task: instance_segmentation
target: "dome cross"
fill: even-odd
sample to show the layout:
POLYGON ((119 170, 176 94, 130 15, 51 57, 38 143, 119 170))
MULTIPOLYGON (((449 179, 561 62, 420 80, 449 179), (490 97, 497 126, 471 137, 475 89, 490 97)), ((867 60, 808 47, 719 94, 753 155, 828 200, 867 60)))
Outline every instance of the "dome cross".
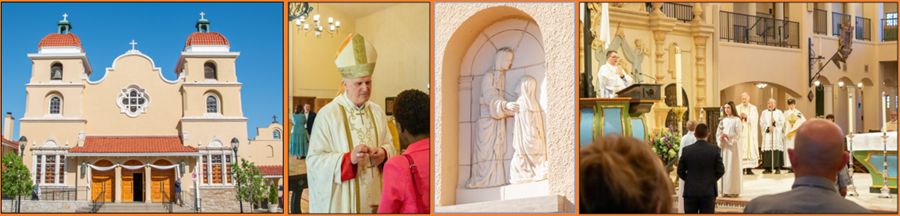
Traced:
POLYGON ((132 50, 135 50, 135 47, 133 47, 137 44, 133 39, 131 43, 128 43, 132 45, 132 50))

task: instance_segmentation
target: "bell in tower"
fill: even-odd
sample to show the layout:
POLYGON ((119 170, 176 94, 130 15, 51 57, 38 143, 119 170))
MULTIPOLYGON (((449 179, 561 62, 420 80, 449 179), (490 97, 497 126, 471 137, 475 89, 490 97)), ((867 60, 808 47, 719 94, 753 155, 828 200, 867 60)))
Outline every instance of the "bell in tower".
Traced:
POLYGON ((51 66, 51 80, 61 80, 62 78, 62 65, 58 63, 55 64, 51 66))

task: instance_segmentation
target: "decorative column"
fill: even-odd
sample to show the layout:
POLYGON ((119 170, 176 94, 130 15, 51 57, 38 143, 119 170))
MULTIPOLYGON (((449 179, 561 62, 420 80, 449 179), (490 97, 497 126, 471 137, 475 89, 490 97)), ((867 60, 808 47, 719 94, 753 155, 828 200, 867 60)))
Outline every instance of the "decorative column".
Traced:
POLYGON ((117 163, 115 168, 115 179, 114 181, 115 183, 112 187, 115 192, 114 201, 116 203, 121 203, 122 196, 120 187, 121 183, 122 173, 122 167, 117 165, 119 164, 117 163))
POLYGON ((59 165, 61 163, 59 154, 56 154, 55 157, 54 172, 55 170, 54 176, 55 178, 53 184, 60 184, 59 177, 60 179, 59 172, 60 174, 59 165))
POLYGON ((41 167, 37 168, 41 170, 41 179, 39 179, 39 183, 44 183, 47 175, 46 170, 46 155, 41 154, 38 158, 38 160, 40 160, 41 167))
POLYGON ((655 59, 656 65, 656 71, 655 78, 661 83, 666 76, 666 70, 664 66, 666 59, 663 58, 666 53, 665 44, 667 34, 673 30, 677 21, 675 18, 666 17, 660 10, 663 4, 664 3, 650 3, 654 6, 654 11, 650 13, 649 17, 650 25, 650 29, 653 33, 655 42, 655 49, 654 53, 656 57, 655 59))
POLYGON ((151 170, 152 172, 152 168, 148 166, 145 166, 144 185, 144 191, 145 203, 152 203, 152 175, 151 170))
POLYGON ((695 83, 695 97, 696 101, 694 106, 698 114, 700 109, 707 106, 706 101, 707 88, 706 71, 707 60, 706 55, 707 49, 706 45, 707 41, 714 33, 714 26, 703 20, 701 15, 703 11, 701 3, 695 3, 692 11, 694 18, 691 23, 691 33, 694 40, 695 50, 695 64, 696 72, 694 76, 696 80, 695 83))

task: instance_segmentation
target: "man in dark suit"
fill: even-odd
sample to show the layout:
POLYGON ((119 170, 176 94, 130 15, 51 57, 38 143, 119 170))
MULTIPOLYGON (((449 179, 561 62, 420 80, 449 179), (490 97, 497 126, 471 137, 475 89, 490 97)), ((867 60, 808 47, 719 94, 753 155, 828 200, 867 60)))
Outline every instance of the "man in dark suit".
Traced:
POLYGON ((312 129, 314 124, 315 116, 316 118, 316 113, 312 111, 311 107, 312 106, 308 103, 304 105, 304 111, 303 111, 306 116, 306 123, 305 127, 309 135, 310 134, 311 136, 312 129))
POLYGON ((714 213, 715 205, 715 201, 718 194, 716 184, 717 180, 724 176, 725 170, 721 153, 720 148, 707 142, 709 135, 709 129, 707 125, 702 123, 696 126, 695 135, 698 142, 685 148, 678 165, 677 172, 678 176, 684 180, 684 202, 685 213, 714 213))

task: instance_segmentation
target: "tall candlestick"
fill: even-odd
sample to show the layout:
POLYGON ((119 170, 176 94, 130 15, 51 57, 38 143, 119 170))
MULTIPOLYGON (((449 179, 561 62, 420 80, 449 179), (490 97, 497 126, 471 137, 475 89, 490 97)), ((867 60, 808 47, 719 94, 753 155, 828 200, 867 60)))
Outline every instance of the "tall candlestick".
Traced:
POLYGON ((882 124, 887 124, 885 123, 889 120, 888 119, 886 112, 887 108, 886 109, 885 92, 882 92, 881 97, 879 100, 882 101, 879 103, 883 105, 880 108, 882 112, 881 113, 882 124))
POLYGON ((675 48, 675 53, 676 81, 676 106, 683 106, 682 95, 682 76, 681 57, 681 53, 680 48, 676 47, 675 48))
MULTIPOLYGON (((851 132, 855 131, 854 124, 855 116, 853 106, 854 103, 852 94, 848 93, 848 131, 851 132)), ((850 91, 850 89, 848 86, 848 91, 850 91)))

